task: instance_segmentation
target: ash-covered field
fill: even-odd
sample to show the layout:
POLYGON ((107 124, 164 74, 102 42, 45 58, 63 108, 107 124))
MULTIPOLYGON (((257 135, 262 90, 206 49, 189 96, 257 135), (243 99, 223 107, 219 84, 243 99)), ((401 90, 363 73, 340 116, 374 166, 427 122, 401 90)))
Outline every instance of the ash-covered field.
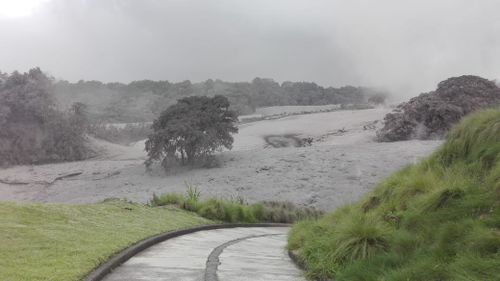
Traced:
POLYGON ((137 202, 147 202, 153 193, 186 192, 185 182, 195 185, 204 197, 243 198, 249 202, 268 200, 290 201, 300 205, 314 206, 326 210, 354 201, 373 187, 375 183, 392 172, 429 154, 439 145, 441 141, 422 141, 418 140, 382 143, 375 142, 375 129, 389 109, 380 108, 363 110, 345 110, 292 116, 271 120, 265 120, 243 124, 235 138, 233 150, 218 153, 219 164, 217 168, 175 169, 165 173, 158 168, 146 173, 143 163, 146 158, 144 142, 123 146, 91 139, 99 153, 98 157, 83 161, 33 166, 18 166, 0 170, 0 199, 6 201, 28 201, 74 203, 98 202, 108 198, 122 198, 137 202))

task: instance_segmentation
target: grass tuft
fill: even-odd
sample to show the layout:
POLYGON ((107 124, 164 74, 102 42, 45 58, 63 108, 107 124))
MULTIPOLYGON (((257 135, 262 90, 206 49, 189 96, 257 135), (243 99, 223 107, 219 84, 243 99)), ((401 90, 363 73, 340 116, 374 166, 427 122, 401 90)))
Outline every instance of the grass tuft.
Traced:
POLYGON ((383 222, 375 217, 357 215, 352 217, 350 221, 343 221, 337 225, 334 231, 335 249, 331 257, 336 263, 342 264, 346 262, 352 262, 360 260, 372 258, 377 254, 384 253, 388 250, 389 230, 383 222))

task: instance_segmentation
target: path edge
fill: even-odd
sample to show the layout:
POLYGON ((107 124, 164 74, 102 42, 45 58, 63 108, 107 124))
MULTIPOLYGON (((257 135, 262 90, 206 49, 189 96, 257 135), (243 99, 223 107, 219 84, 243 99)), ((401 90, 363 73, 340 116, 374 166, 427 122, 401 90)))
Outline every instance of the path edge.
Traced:
POLYGON ((288 250, 288 255, 292 261, 297 267, 303 271, 307 270, 306 269, 305 264, 302 259, 301 259, 296 251, 288 250))
POLYGON ((195 227, 166 232, 144 239, 123 250, 111 257, 111 258, 94 269, 81 280, 86 281, 101 281, 102 279, 116 268, 140 252, 154 245, 169 239, 196 232, 201 231, 219 229, 243 227, 288 227, 292 225, 284 223, 229 223, 227 224, 220 224, 206 225, 195 227))

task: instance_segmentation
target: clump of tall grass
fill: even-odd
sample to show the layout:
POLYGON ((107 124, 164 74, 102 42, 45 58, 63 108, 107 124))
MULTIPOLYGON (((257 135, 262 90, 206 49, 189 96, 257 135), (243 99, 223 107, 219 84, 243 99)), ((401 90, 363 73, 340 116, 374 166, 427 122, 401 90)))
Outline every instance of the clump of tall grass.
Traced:
POLYGON ((305 219, 316 219, 324 213, 313 208, 302 208, 288 202, 266 202, 251 204, 247 204, 242 198, 222 199, 213 198, 205 200, 201 200, 201 192, 194 186, 185 182, 187 190, 185 195, 174 193, 169 193, 158 196, 155 193, 149 203, 153 207, 157 206, 174 205, 183 209, 197 213, 201 216, 212 220, 235 223, 255 223, 259 222, 290 223, 305 219))
POLYGON ((340 264, 346 262, 351 262, 371 258, 380 253, 383 253, 387 251, 389 246, 389 231, 384 222, 377 218, 359 215, 353 216, 351 220, 342 222, 334 229, 335 249, 331 257, 334 261, 340 264))
POLYGON ((365 198, 314 221, 306 221, 296 224, 290 233, 288 248, 296 253, 305 267, 309 278, 317 280, 382 280, 393 281, 416 280, 428 281, 483 280, 499 280, 500 272, 500 109, 479 112, 467 117, 450 132, 445 143, 432 155, 419 163, 407 167, 389 177, 376 186, 365 198))
POLYGON ((149 205, 154 206, 177 205, 183 204, 181 203, 184 202, 184 198, 182 194, 172 193, 166 193, 168 194, 163 194, 159 196, 155 194, 153 194, 153 196, 149 203, 149 205))

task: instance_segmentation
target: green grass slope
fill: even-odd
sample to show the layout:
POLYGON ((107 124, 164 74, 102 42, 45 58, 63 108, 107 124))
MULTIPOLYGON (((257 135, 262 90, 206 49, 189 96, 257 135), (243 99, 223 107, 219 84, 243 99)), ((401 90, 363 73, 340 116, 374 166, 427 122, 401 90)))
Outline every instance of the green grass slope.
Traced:
POLYGON ((48 280, 52 281, 61 280, 67 281, 80 279, 95 267, 106 260, 115 253, 138 241, 163 232, 205 224, 212 222, 196 215, 173 207, 159 207, 155 208, 118 201, 97 204, 80 205, 32 204, 0 203, 0 280, 48 280))
POLYGON ((500 110, 489 110, 473 114, 466 118, 450 132, 445 143, 433 155, 417 164, 407 167, 387 178, 361 201, 337 210, 316 221, 304 221, 295 225, 289 237, 289 249, 295 252, 304 264, 309 278, 320 280, 343 280, 362 281, 366 280, 403 281, 447 281, 500 280, 500 110))

